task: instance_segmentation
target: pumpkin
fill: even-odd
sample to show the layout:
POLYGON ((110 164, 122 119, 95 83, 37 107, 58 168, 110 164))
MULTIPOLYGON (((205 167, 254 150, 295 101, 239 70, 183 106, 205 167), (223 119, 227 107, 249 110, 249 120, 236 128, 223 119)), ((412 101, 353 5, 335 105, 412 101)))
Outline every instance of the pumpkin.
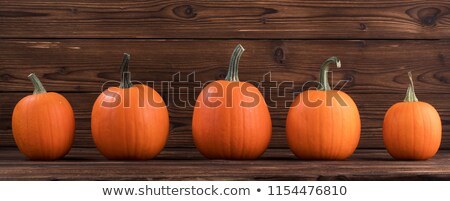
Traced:
POLYGON ((252 84, 245 82, 240 82, 238 76, 238 64, 244 49, 241 45, 238 45, 233 52, 229 66, 228 73, 225 79, 212 82, 205 87, 200 93, 197 99, 193 114, 192 125, 193 138, 196 146, 202 155, 210 159, 233 159, 237 160, 254 159, 258 158, 266 149, 270 141, 272 129, 271 120, 268 108, 262 95, 258 89, 252 84))
POLYGON ((400 160, 425 160, 433 157, 438 150, 441 142, 442 128, 440 117, 435 108, 431 105, 425 102, 418 101, 418 100, 415 94, 411 71, 408 74, 410 82, 404 101, 395 104, 389 108, 385 115, 383 125, 383 138, 386 149, 393 158, 400 160))
POLYGON ((319 160, 342 160, 348 158, 355 150, 359 142, 361 129, 359 112, 357 106, 349 95, 342 91, 332 90, 328 82, 328 76, 329 64, 335 63, 339 69, 341 65, 340 60, 336 57, 331 57, 324 62, 321 66, 320 79, 318 90, 307 90, 299 94, 294 100, 288 112, 286 123, 286 132, 288 145, 293 153, 300 159, 319 160))
POLYGON ((70 104, 62 95, 52 92, 47 92, 38 78, 33 72, 28 77, 34 85, 34 91, 32 95, 29 95, 21 99, 14 108, 12 119, 12 128, 14 139, 20 151, 28 158, 34 160, 55 160, 63 157, 69 152, 73 142, 75 125, 74 113, 70 104))
POLYGON ((130 55, 125 53, 124 57, 120 70, 122 77, 119 87, 110 87, 97 97, 92 110, 91 125, 92 135, 97 148, 107 159, 116 160, 144 160, 153 158, 159 154, 164 147, 168 138, 169 126, 169 118, 167 108, 160 94, 150 87, 140 84, 132 84, 128 70, 128 66, 130 55))

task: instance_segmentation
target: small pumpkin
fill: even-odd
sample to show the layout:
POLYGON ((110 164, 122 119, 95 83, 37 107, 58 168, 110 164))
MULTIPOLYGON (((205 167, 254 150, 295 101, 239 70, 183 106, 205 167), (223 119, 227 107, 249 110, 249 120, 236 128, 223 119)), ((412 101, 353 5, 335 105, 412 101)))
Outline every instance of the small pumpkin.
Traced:
POLYGON ((193 136, 196 147, 204 156, 210 159, 256 159, 265 151, 269 143, 271 137, 272 127, 270 115, 263 96, 255 86, 249 83, 239 81, 238 74, 238 64, 244 49, 240 44, 234 50, 230 62, 228 72, 225 80, 221 80, 215 81, 207 85, 200 93, 197 99, 193 114, 192 127, 193 136))
POLYGON ((392 157, 399 160, 425 160, 433 157, 438 150, 441 142, 442 128, 440 116, 434 107, 428 103, 419 101, 415 94, 413 81, 411 72, 408 72, 409 79, 410 81, 404 101, 395 104, 389 108, 385 115, 383 125, 383 139, 387 150, 392 157))
POLYGON ((61 158, 69 152, 73 142, 75 125, 74 113, 70 104, 62 95, 54 92, 47 92, 38 78, 33 72, 28 77, 34 85, 34 91, 32 95, 29 95, 21 99, 14 108, 12 119, 12 130, 15 141, 19 149, 24 155, 33 160, 53 160, 61 158))
POLYGON ((140 84, 133 85, 130 79, 130 74, 128 71, 128 66, 130 55, 125 53, 124 57, 120 70, 122 77, 119 87, 110 87, 100 94, 96 100, 92 109, 91 126, 93 139, 98 149, 106 158, 114 160, 143 160, 150 159, 158 155, 165 145, 168 137, 169 127, 169 119, 167 107, 159 93, 150 87, 140 84))
POLYGON ((335 63, 339 69, 341 65, 340 60, 336 57, 331 57, 324 62, 321 66, 320 77, 320 82, 318 90, 308 90, 301 93, 296 97, 289 110, 286 122, 286 132, 288 145, 293 153, 300 159, 325 160, 342 160, 348 158, 355 150, 359 142, 361 129, 359 112, 357 107, 352 98, 343 91, 332 90, 328 82, 328 74, 329 64, 335 63))

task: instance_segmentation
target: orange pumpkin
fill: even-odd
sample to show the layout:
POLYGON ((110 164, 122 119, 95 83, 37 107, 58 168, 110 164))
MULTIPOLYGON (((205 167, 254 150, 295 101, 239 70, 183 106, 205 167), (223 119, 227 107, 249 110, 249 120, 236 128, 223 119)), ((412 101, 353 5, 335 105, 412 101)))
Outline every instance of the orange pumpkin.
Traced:
POLYGON ((14 138, 17 145, 21 152, 29 158, 33 160, 53 160, 61 158, 69 152, 73 142, 75 125, 75 121, 73 111, 69 102, 60 94, 52 92, 47 92, 35 74, 32 73, 28 76, 35 88, 33 94, 25 97, 18 102, 14 109, 12 119, 12 129, 14 138))
POLYGON ((209 84, 202 90, 197 99, 193 114, 192 127, 193 136, 196 147, 205 157, 212 159, 256 159, 265 151, 270 141, 272 129, 271 120, 269 112, 263 96, 256 87, 249 83, 239 81, 238 76, 238 63, 244 50, 245 49, 239 44, 235 49, 232 55, 227 76, 224 80, 215 81, 209 84))
POLYGON ((384 143, 389 153, 393 158, 401 160, 425 160, 433 157, 438 150, 441 142, 442 129, 440 116, 434 107, 427 103, 418 101, 414 91, 414 88, 411 71, 409 74, 410 84, 408 88, 406 96, 403 102, 397 103, 390 107, 385 116, 383 126, 383 135, 384 143))
POLYGON ((124 59, 120 69, 122 77, 119 87, 111 87, 106 90, 98 97, 93 106, 91 122, 92 134, 94 141, 99 151, 108 159, 121 160, 143 160, 150 159, 158 155, 165 145, 168 137, 169 127, 169 118, 167 108, 161 96, 153 88, 140 84, 133 85, 130 79, 128 68, 129 54, 124 54, 124 59))
POLYGON ((292 152, 300 159, 325 160, 342 160, 348 158, 355 150, 359 142, 361 129, 359 112, 357 107, 352 98, 343 91, 331 90, 327 76, 329 64, 334 63, 340 68, 340 60, 336 57, 331 57, 324 62, 321 67, 320 78, 320 82, 318 90, 308 90, 300 94, 296 97, 289 110, 286 122, 286 131, 288 144, 292 152))

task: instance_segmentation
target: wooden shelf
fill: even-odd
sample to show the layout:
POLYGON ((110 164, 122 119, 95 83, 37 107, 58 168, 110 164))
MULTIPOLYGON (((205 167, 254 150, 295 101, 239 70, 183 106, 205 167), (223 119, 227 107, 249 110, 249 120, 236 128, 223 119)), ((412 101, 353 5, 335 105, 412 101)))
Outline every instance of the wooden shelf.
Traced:
POLYGON ((385 150, 360 149, 351 158, 345 161, 298 161, 288 149, 269 149, 259 160, 247 161, 206 160, 195 149, 183 148, 165 149, 155 160, 141 161, 109 161, 102 157, 95 148, 74 148, 64 159, 56 161, 29 161, 17 149, 2 147, 0 151, 0 180, 450 180, 450 150, 441 150, 433 159, 425 161, 393 161, 385 150))

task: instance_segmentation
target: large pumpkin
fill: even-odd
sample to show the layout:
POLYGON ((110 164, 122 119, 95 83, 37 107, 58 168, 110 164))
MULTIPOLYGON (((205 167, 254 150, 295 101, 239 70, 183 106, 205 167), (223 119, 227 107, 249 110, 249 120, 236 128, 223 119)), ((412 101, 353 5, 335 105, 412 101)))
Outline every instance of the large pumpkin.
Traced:
POLYGON ((423 160, 431 158, 435 155, 439 148, 441 141, 442 129, 440 117, 438 113, 434 107, 427 103, 418 101, 414 91, 414 88, 411 71, 409 74, 410 84, 408 88, 406 96, 403 102, 397 103, 390 107, 385 116, 383 126, 383 135, 384 143, 389 153, 393 158, 401 160, 423 160))
POLYGON ((93 139, 99 151, 108 159, 125 160, 141 160, 150 159, 158 155, 165 145, 168 137, 169 127, 169 120, 167 108, 161 96, 153 89, 145 85, 138 84, 134 85, 131 83, 128 68, 129 54, 125 54, 121 69, 122 80, 119 87, 111 87, 106 90, 98 97, 93 106, 91 123, 93 139))
POLYGON ((66 155, 70 150, 74 137, 75 121, 73 111, 69 102, 60 94, 52 92, 47 92, 35 74, 32 73, 28 76, 35 88, 33 94, 25 97, 18 102, 14 109, 12 119, 12 125, 13 135, 16 143, 21 152, 29 158, 33 160, 53 160, 58 159, 66 155))
POLYGON ((359 112, 356 105, 350 96, 343 91, 331 90, 327 76, 329 64, 336 63, 338 68, 342 65, 337 57, 331 57, 324 62, 321 67, 320 78, 320 82, 318 90, 308 90, 300 94, 296 97, 289 110, 286 122, 286 131, 288 144, 292 152, 300 159, 323 160, 342 160, 348 158, 355 150, 359 142, 361 126, 359 112))
POLYGON ((202 90, 197 99, 193 114, 192 127, 193 136, 196 147, 205 157, 212 159, 256 159, 265 151, 270 141, 272 128, 270 115, 263 96, 256 87, 249 83, 239 81, 238 76, 238 63, 244 49, 240 44, 235 49, 232 55, 227 76, 224 80, 215 81, 209 84, 202 90))

